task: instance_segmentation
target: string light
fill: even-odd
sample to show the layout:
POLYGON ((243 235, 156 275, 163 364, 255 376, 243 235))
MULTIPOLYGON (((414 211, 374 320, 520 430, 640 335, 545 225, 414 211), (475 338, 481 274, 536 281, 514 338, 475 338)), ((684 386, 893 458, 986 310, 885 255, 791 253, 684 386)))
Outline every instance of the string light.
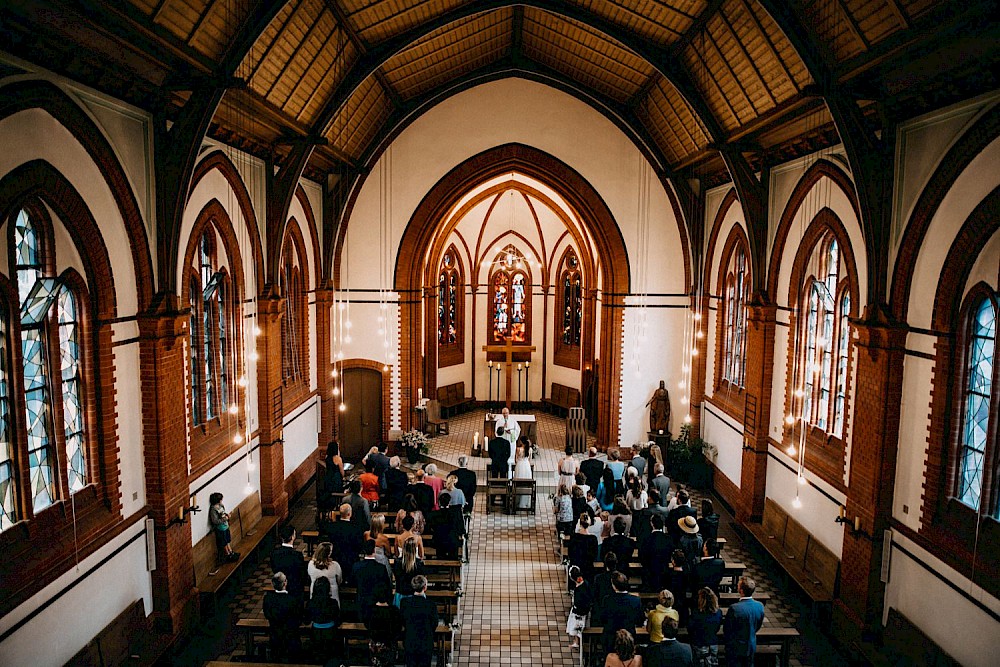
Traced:
POLYGON ((234 444, 242 444, 243 440, 243 436, 239 433, 237 433, 233 436, 233 440, 234 444))
POLYGON ((797 451, 795 446, 794 443, 790 444, 786 451, 789 456, 795 456, 797 451))
POLYGON ((238 414, 238 405, 234 403, 230 404, 228 408, 228 412, 230 415, 234 415, 238 414))
POLYGON ((792 502, 793 507, 796 509, 801 509, 802 505, 802 503, 798 495, 797 494, 792 502))
POLYGON ((346 411, 346 404, 342 402, 339 405, 339 411, 342 412, 346 411))
POLYGON ((253 330, 253 337, 257 337, 261 336, 262 332, 262 331, 259 326, 254 325, 253 330))
POLYGON ((807 480, 801 471, 800 472, 797 477, 798 485, 803 486, 807 484, 807 480))

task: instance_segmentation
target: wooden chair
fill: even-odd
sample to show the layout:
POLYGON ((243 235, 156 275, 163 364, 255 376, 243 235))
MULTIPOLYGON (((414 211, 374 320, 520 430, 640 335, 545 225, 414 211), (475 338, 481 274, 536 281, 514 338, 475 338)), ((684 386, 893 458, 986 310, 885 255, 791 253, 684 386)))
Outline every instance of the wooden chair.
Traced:
POLYGON ((532 479, 515 479, 512 481, 511 494, 511 513, 515 513, 520 510, 529 511, 534 515, 537 513, 536 480, 532 479), (525 497, 530 497, 530 504, 526 509, 519 506, 519 499, 525 497))
POLYGON ((428 435, 443 434, 449 434, 448 421, 441 416, 441 405, 439 401, 431 399, 427 404, 425 429, 428 435))
POLYGON ((510 504, 510 481, 506 477, 502 478, 496 478, 490 477, 487 481, 486 508, 486 512, 490 513, 495 504, 495 499, 500 499, 503 511, 509 512, 510 504))

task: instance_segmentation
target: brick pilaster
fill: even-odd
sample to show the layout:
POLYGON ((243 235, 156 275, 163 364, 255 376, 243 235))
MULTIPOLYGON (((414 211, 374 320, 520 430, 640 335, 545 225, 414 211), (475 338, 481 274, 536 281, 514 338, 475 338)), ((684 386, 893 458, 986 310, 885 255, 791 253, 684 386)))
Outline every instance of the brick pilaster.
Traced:
POLYGON ((331 287, 327 286, 316 290, 316 331, 317 389, 320 402, 321 418, 321 430, 318 436, 318 446, 324 454, 327 443, 333 438, 334 430, 336 405, 331 395, 332 385, 330 357, 331 333, 331 319, 334 294, 331 287))
POLYGON ((188 461, 186 444, 187 404, 185 377, 186 346, 188 315, 178 311, 176 298, 171 295, 159 298, 149 311, 139 317, 144 457, 147 502, 151 518, 155 521, 154 537, 157 567, 152 573, 153 607, 154 620, 160 630, 177 635, 184 627, 185 619, 193 610, 194 591, 191 530, 190 523, 167 525, 189 501, 188 461))
POLYGON ((284 298, 269 293, 259 299, 258 324, 261 330, 258 346, 260 358, 257 368, 258 408, 258 428, 260 447, 260 476, 262 509, 265 514, 281 517, 287 516, 288 499, 284 483, 283 440, 283 388, 282 377, 281 320, 284 309, 284 298))
POLYGON ((861 531, 857 534, 845 527, 841 569, 840 595, 834 602, 834 624, 838 635, 850 639, 881 626, 884 586, 880 580, 883 530, 889 526, 893 500, 905 349, 906 330, 892 323, 881 312, 873 316, 866 312, 865 320, 852 326, 856 334, 854 345, 856 376, 854 417, 851 432, 850 475, 847 490, 847 517, 860 517, 861 531))
POLYGON ((737 518, 743 522, 759 520, 763 512, 765 493, 768 444, 768 423, 771 403, 776 309, 774 305, 756 297, 748 307, 747 318, 745 383, 744 438, 741 481, 741 493, 742 501, 737 509, 737 518))

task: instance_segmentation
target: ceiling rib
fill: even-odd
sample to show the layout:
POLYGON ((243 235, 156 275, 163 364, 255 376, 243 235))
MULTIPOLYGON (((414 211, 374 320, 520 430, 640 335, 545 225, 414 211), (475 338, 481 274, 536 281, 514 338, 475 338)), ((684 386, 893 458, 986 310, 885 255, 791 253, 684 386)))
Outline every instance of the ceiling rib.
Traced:
MULTIPOLYGON (((314 32, 321 23, 319 20, 315 20, 308 30, 300 43, 290 56, 274 78, 267 90, 263 95, 265 98, 269 98, 274 89, 281 81, 291 65, 296 59, 303 48, 308 43, 314 32)), ((317 51, 317 58, 321 51, 317 51)), ((337 32, 335 28, 332 32, 337 32)))
POLYGON ((281 27, 276 30, 274 37, 271 42, 266 48, 255 66, 253 66, 247 77, 248 83, 254 79, 262 66, 268 58, 272 50, 279 41, 282 35, 304 3, 304 0, 299 0, 299 2, 282 23, 281 27))
POLYGON ((779 54, 776 47, 768 35, 757 15, 752 10, 749 4, 748 0, 737 0, 762 36, 763 43, 765 44, 774 60, 779 64, 782 71, 792 87, 795 89, 796 93, 801 93, 801 90, 791 72, 779 54))
MULTIPOLYGON (((336 0, 325 0, 326 5, 333 15, 337 23, 357 50, 362 59, 368 54, 370 48, 366 41, 362 38, 349 21, 345 13, 336 0)), ((380 66, 372 73, 383 89, 391 102, 397 109, 405 105, 400 95, 391 85, 380 66)))
MULTIPOLYGON (((751 56, 744 43, 740 38, 730 20, 726 15, 724 10, 720 8, 719 16, 738 46, 741 52, 746 59, 763 89, 770 99, 773 105, 777 106, 778 102, 762 74, 757 64, 751 56)), ((766 41, 766 34, 764 38, 766 41)))

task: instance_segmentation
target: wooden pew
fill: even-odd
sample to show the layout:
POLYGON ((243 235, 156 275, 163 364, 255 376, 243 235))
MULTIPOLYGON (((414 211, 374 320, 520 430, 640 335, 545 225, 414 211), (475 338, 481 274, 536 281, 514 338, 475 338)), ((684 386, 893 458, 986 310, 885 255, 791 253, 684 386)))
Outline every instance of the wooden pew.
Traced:
POLYGON ((472 406, 472 399, 465 395, 465 382, 458 382, 437 388, 437 400, 439 401, 442 411, 442 415, 446 418, 450 416, 466 410, 472 406))
POLYGON ((71 666, 108 667, 123 665, 153 665, 161 658, 171 644, 171 637, 154 632, 145 613, 143 601, 139 599, 128 607, 103 629, 66 664, 71 666))
MULTIPOLYGON (((562 541, 562 549, 561 554, 564 558, 568 556, 569 537, 565 537, 562 541)), ((727 543, 726 538, 718 538, 717 540, 720 550, 720 556, 722 555, 724 548, 727 543)), ((638 561, 639 554, 638 546, 637 544, 632 554, 632 561, 638 561)), ((636 542, 635 538, 630 538, 635 542, 636 542)))
MULTIPOLYGON (((720 608, 727 608, 738 601, 740 597, 738 593, 723 592, 718 595, 718 600, 720 608)), ((637 594, 646 606, 655 606, 658 601, 658 592, 644 591, 637 594)), ((754 594, 754 599, 760 602, 766 607, 771 598, 768 594, 754 594)), ((697 603, 696 592, 688 591, 688 600, 695 604, 697 603)))
MULTIPOLYGON (((723 579, 730 578, 732 586, 734 586, 747 567, 741 562, 735 561, 726 561, 726 567, 723 575, 723 579)), ((626 568, 619 568, 619 571, 626 572, 629 576, 629 583, 631 587, 636 587, 641 585, 641 578, 642 568, 641 564, 634 562, 630 562, 626 568)), ((598 562, 594 564, 595 572, 599 573, 604 570, 604 562, 598 562)))
POLYGON ((562 415, 566 413, 571 408, 580 406, 580 393, 578 389, 556 383, 552 383, 550 393, 550 397, 541 399, 543 407, 546 411, 562 415))

